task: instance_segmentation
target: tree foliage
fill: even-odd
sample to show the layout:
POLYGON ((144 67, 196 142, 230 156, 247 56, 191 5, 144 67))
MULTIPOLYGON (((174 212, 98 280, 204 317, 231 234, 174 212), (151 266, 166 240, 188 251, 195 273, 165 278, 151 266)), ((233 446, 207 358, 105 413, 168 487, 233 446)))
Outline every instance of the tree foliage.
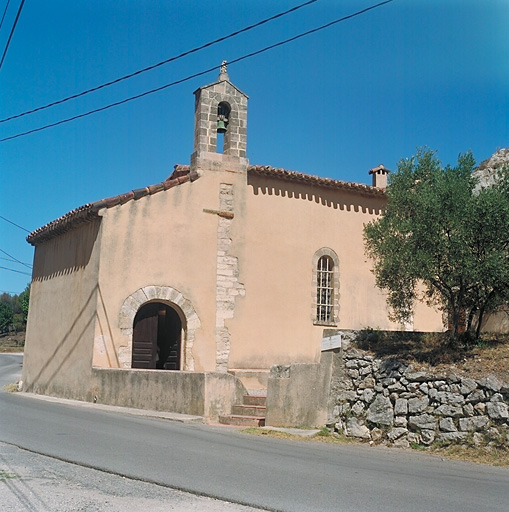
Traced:
POLYGON ((17 331, 24 330, 26 327, 28 313, 30 293, 30 285, 27 285, 24 291, 18 295, 11 295, 8 293, 4 293, 0 295, 0 332, 4 332, 13 328, 17 331))
POLYGON ((4 332, 13 321, 13 310, 11 305, 7 302, 0 300, 0 332, 4 332))
POLYGON ((457 166, 442 167, 434 152, 423 149, 414 157, 400 161, 397 172, 392 175, 387 191, 388 203, 380 218, 369 223, 365 228, 366 253, 373 259, 377 286, 386 290, 394 319, 405 322, 411 319, 415 300, 421 300, 439 307, 449 315, 449 325, 453 339, 458 339, 466 316, 468 328, 472 328, 473 320, 477 316, 477 335, 485 311, 493 309, 509 298, 509 168, 499 170, 497 182, 489 187, 475 189, 477 181, 473 173, 475 162, 471 153, 459 156, 457 166))

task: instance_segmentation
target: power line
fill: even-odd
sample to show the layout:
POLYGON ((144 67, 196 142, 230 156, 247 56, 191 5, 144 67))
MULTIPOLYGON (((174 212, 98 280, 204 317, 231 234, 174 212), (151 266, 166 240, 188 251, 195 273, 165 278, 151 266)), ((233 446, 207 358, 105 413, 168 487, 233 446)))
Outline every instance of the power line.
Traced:
POLYGON ((315 3, 320 0, 310 0, 301 4, 251 25, 227 35, 214 40, 180 54, 172 57, 150 66, 141 69, 108 82, 102 84, 78 93, 22 113, 0 120, 0 123, 2 123, 34 113, 66 102, 110 86, 125 80, 154 69, 161 66, 202 50, 260 26, 291 13, 311 4, 315 3))
POLYGON ((16 262, 17 261, 9 257, 0 257, 0 261, 1 260, 12 262, 16 262))
POLYGON ((32 232, 24 228, 10 220, 0 215, 0 219, 1 219, 29 233, 32 232))
MULTIPOLYGON (((218 65, 208 69, 167 84, 124 99, 90 111, 80 114, 37 128, 11 136, 0 139, 0 143, 24 136, 66 123, 115 107, 185 82, 208 73, 217 69, 218 65)), ((230 61, 229 64, 234 64, 281 46, 330 27, 339 23, 358 16, 379 7, 392 2, 394 0, 386 0, 384 1, 343 17, 332 21, 324 25, 320 26, 287 39, 273 44, 230 61)))
POLYGON ((0 23, 0 31, 3 25, 4 19, 9 6, 10 0, 8 0, 5 7, 2 17, 2 19, 0 23))
POLYGON ((32 268, 32 265, 22 262, 10 254, 5 251, 1 249, 0 248, 0 252, 1 252, 11 258, 12 258, 12 260, 25 266, 28 268, 32 268))
POLYGON ((0 265, 0 269, 6 270, 22 274, 30 276, 33 274, 25 272, 1 266, 0 265))
POLYGON ((2 58, 0 62, 0 70, 2 66, 5 58, 15 29, 23 7, 25 0, 22 0, 22 1, 19 7, 15 20, 8 39, 6 45, 2 58))

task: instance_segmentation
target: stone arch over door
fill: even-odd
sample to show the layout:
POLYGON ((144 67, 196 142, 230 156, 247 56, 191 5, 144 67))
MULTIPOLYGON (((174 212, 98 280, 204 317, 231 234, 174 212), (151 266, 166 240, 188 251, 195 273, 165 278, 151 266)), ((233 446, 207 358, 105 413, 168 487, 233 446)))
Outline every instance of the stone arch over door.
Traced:
POLYGON ((126 298, 121 308, 119 316, 119 327, 122 333, 123 341, 119 349, 118 356, 121 368, 131 368, 132 347, 133 339, 133 324, 137 313, 141 306, 147 303, 156 301, 164 303, 170 306, 180 314, 184 333, 182 341, 183 347, 183 358, 182 369, 188 371, 194 371, 194 358, 192 352, 196 331, 201 325, 199 318, 190 300, 184 297, 182 293, 174 288, 166 286, 160 286, 151 285, 140 288, 126 298))

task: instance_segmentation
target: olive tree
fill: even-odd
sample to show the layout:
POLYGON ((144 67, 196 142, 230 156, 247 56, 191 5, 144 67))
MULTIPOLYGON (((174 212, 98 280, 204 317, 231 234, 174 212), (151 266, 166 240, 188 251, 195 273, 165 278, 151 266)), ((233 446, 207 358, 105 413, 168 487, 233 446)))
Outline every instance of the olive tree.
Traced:
POLYGON ((377 286, 386 291, 394 320, 407 321, 411 318, 415 301, 420 300, 439 308, 448 314, 450 334, 456 341, 466 320, 468 330, 473 328, 473 318, 477 317, 477 336, 484 312, 496 307, 509 298, 509 173, 507 167, 499 171, 497 181, 491 186, 476 190, 475 162, 471 152, 459 156, 457 165, 443 167, 433 151, 422 149, 413 157, 399 162, 397 172, 392 174, 387 190, 388 204, 380 217, 366 225, 364 233, 367 254, 373 261, 377 286))

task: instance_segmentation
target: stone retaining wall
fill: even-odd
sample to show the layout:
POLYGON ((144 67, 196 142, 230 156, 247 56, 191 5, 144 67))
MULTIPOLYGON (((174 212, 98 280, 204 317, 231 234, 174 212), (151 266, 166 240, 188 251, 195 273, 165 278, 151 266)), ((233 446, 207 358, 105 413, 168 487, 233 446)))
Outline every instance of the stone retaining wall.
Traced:
POLYGON ((428 445, 436 441, 444 443, 455 443, 472 442, 479 445, 509 443, 509 387, 492 376, 477 380, 452 374, 440 375, 416 371, 409 365, 395 359, 382 360, 351 346, 336 353, 330 396, 331 414, 328 424, 348 436, 405 447, 413 443, 428 445))

